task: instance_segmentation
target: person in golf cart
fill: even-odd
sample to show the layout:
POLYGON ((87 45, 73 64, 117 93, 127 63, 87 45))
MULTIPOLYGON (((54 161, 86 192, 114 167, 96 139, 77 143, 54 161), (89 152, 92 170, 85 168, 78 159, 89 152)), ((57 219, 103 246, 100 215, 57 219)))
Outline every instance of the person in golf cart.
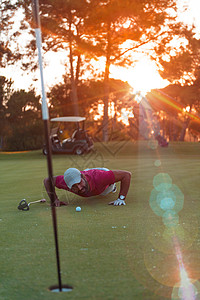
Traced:
MULTIPOLYGON (((131 173, 127 171, 121 170, 110 170, 106 168, 99 168, 87 169, 80 171, 75 168, 70 168, 65 171, 64 175, 56 176, 53 177, 53 183, 55 187, 59 189, 63 189, 83 197, 90 197, 98 195, 104 196, 110 193, 116 193, 116 182, 120 182, 120 189, 118 197, 115 201, 109 202, 110 205, 126 205, 125 200, 129 189, 131 177, 131 173)), ((49 196, 50 194, 50 189, 49 178, 44 178, 44 185, 49 196)), ((55 191, 55 206, 67 205, 69 203, 59 201, 55 191)))
MULTIPOLYGON (((52 118, 50 121, 56 125, 56 127, 52 127, 50 135, 51 143, 51 150, 53 154, 69 154, 80 155, 88 153, 93 150, 94 144, 91 136, 89 136, 87 130, 85 130, 85 124, 86 118, 78 116, 67 116, 63 117, 52 118), (66 133, 69 133, 74 126, 75 123, 75 129, 70 137, 68 136, 66 139, 66 133)), ((47 156, 47 146, 48 145, 44 144, 43 149, 43 154, 47 156)))

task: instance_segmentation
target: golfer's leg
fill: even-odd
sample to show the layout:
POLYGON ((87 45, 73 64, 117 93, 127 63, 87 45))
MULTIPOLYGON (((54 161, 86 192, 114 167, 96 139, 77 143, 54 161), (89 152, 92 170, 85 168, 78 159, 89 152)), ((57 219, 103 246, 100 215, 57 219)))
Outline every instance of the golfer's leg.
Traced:
POLYGON ((99 168, 101 167, 97 168, 90 168, 83 170, 85 171, 92 170, 90 169, 95 169, 100 170, 109 171, 109 169, 102 167, 104 168, 99 168))

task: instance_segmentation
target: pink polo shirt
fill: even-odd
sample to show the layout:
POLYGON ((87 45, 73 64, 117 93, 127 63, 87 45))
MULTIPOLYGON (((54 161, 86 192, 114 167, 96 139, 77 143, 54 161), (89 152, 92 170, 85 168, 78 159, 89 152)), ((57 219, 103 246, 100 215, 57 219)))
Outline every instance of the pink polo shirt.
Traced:
MULTIPOLYGON (((90 189, 90 191, 84 195, 82 195, 80 196, 87 197, 98 195, 102 193, 107 187, 115 182, 115 177, 113 172, 112 171, 108 171, 93 169, 86 171, 79 171, 83 174, 84 174, 89 185, 90 189)), ((67 186, 64 180, 64 176, 62 175, 56 177, 56 181, 55 186, 60 189, 64 189, 70 191, 71 191, 67 186)))

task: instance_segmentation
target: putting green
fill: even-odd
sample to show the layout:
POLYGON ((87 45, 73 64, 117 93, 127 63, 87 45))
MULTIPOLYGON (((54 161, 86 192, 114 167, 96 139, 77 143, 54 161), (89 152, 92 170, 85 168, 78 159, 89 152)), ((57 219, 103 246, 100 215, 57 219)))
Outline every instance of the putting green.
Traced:
MULTIPOLYGON (((195 287, 199 286, 198 282, 200 278, 200 234, 199 230, 200 208, 200 197, 199 178, 200 162, 199 157, 200 143, 170 143, 168 148, 155 147, 151 148, 147 142, 114 142, 105 144, 101 143, 95 144, 96 152, 84 156, 60 155, 53 155, 53 175, 63 174, 68 167, 76 167, 82 169, 102 166, 112 169, 124 169, 132 172, 131 186, 126 201, 127 205, 122 207, 114 207, 106 204, 115 199, 118 193, 103 198, 99 197, 84 199, 60 190, 58 192, 60 200, 69 201, 69 206, 56 209, 57 213, 58 233, 62 275, 62 283, 73 287, 72 291, 58 294, 50 292, 47 288, 57 284, 57 276, 55 250, 51 214, 51 210, 48 203, 40 203, 30 206, 30 210, 26 212, 17 210, 18 203, 24 198, 29 202, 47 197, 43 185, 43 180, 47 175, 47 166, 46 159, 39 150, 25 153, 1 154, 1 197, 0 224, 1 244, 0 300, 23 300, 64 299, 102 299, 151 300, 170 299, 180 280, 179 266, 172 238, 174 231, 179 241, 183 262, 190 278, 196 282, 195 287), (177 210, 179 225, 171 228, 163 223, 163 215, 156 215, 150 205, 150 198, 153 190, 156 176, 161 173, 168 174, 172 180, 172 185, 176 185, 184 196, 183 206, 177 210), (81 207, 81 213, 76 212, 77 205, 81 207)), ((165 209, 175 207, 175 190, 165 192, 157 190, 157 197, 157 202, 165 214, 165 209), (165 199, 158 195, 159 193, 164 193, 165 199)))

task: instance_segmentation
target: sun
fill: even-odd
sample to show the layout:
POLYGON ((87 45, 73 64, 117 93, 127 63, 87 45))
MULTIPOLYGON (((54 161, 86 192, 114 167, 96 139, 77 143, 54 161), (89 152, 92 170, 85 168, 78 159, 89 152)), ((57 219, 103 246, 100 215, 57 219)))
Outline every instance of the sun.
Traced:
POLYGON ((128 69, 120 67, 112 67, 111 70, 110 77, 124 81, 126 81, 133 87, 134 91, 139 91, 143 94, 145 94, 152 89, 158 88, 162 88, 168 85, 170 83, 166 80, 162 79, 157 70, 157 66, 154 62, 147 58, 143 58, 137 63, 136 64, 134 68, 128 68, 128 69))

